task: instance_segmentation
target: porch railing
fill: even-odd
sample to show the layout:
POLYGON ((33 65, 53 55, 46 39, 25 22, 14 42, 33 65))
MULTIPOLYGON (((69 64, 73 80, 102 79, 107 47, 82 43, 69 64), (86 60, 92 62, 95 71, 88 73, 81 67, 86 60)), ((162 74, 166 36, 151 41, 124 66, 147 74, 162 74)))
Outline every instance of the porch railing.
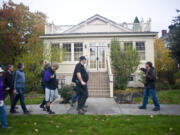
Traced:
POLYGON ((107 67, 109 79, 110 95, 110 97, 113 97, 113 75, 111 67, 110 57, 108 55, 106 59, 107 61, 107 67))

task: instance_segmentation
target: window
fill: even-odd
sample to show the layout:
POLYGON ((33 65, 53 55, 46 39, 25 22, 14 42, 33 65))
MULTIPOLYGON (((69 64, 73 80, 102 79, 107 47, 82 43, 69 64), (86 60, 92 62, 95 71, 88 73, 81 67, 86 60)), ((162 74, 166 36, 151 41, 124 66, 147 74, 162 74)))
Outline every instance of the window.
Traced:
POLYGON ((132 48, 133 47, 133 43, 131 42, 124 42, 124 50, 127 50, 128 47, 132 48))
POLYGON ((75 61, 79 61, 79 57, 83 55, 83 44, 81 43, 74 43, 74 59, 75 61))
POLYGON ((63 48, 65 51, 65 56, 64 60, 67 61, 71 61, 71 43, 63 43, 63 48))
POLYGON ((140 60, 145 60, 145 43, 143 42, 136 42, 136 49, 139 53, 140 57, 140 60))

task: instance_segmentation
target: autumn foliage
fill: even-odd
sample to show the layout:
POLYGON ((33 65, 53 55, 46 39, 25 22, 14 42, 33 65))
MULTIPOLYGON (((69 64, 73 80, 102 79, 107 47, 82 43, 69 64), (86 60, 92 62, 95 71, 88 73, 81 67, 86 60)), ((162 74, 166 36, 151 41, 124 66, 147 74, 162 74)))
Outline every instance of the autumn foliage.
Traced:
POLYGON ((16 57, 20 56, 24 53, 26 53, 26 49, 25 49, 29 41, 35 40, 36 42, 39 35, 44 33, 44 24, 46 20, 46 16, 43 13, 39 12, 35 12, 35 13, 30 11, 29 8, 21 3, 20 4, 16 4, 11 1, 7 2, 5 2, 0 9, 0 59, 0 65, 13 64, 15 64, 16 57))

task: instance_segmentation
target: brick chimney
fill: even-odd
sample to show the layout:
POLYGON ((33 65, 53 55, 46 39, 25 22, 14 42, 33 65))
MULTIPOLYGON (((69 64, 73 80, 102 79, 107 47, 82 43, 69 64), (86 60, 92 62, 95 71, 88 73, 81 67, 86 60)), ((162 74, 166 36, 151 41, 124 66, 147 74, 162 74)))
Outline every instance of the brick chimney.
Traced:
POLYGON ((163 30, 161 31, 162 33, 162 37, 163 37, 167 34, 167 30, 163 30))

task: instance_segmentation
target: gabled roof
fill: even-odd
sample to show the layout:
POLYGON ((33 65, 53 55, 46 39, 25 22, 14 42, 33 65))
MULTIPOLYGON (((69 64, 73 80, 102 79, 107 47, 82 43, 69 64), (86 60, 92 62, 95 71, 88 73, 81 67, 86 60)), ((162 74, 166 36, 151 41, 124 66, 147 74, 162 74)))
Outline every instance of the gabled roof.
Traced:
POLYGON ((127 28, 126 28, 119 24, 109 19, 97 14, 95 14, 95 15, 87 19, 72 27, 64 32, 64 33, 68 33, 78 28, 83 25, 85 25, 85 24, 90 22, 96 19, 99 19, 107 23, 109 23, 116 27, 121 29, 126 32, 130 32, 131 30, 127 28))

